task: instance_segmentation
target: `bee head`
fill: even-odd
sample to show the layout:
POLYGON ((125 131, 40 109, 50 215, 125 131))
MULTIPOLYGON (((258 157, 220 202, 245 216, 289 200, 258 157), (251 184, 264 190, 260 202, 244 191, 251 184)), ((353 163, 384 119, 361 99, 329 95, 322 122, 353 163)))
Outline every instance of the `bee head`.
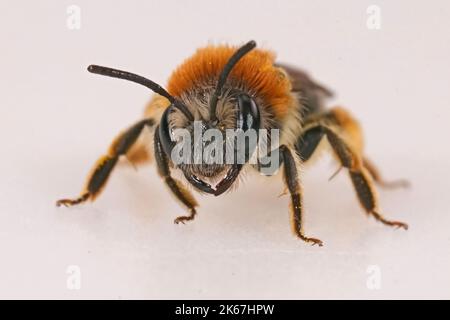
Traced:
MULTIPOLYGON (((196 186, 208 184, 201 179, 205 178, 211 181, 218 180, 225 181, 232 170, 236 176, 252 154, 256 147, 260 122, 260 115, 258 107, 255 101, 248 93, 232 88, 225 88, 225 82, 232 69, 241 58, 256 46, 255 41, 250 41, 233 54, 223 69, 216 84, 187 93, 180 99, 190 114, 190 118, 179 109, 167 108, 162 117, 159 129, 160 138, 165 152, 172 155, 172 161, 175 159, 182 160, 175 164, 183 171, 186 178, 196 186), (247 143, 247 139, 238 139, 249 132, 253 133, 254 140, 247 143), (176 157, 181 148, 183 152, 184 157, 176 157), (181 132, 178 136, 175 131, 181 132)), ((210 187, 201 190, 212 193, 210 187)))
POLYGON ((225 134, 231 130, 241 134, 251 132, 257 134, 260 124, 260 115, 258 107, 253 98, 245 92, 224 88, 228 75, 239 60, 256 46, 255 41, 250 41, 235 52, 225 65, 216 83, 202 92, 189 93, 184 97, 174 97, 158 84, 144 77, 128 72, 95 65, 89 66, 87 71, 98 74, 128 80, 145 86, 170 101, 170 105, 163 114, 155 137, 161 145, 163 151, 183 172, 188 181, 201 191, 218 195, 228 190, 239 174, 243 166, 256 147, 256 143, 249 146, 244 142, 244 147, 236 145, 229 149, 230 138, 225 134), (185 163, 174 161, 173 152, 175 147, 180 144, 175 132, 177 130, 183 129, 187 141, 182 143, 181 147, 185 147, 189 141, 191 154, 184 158, 185 163), (201 178, 216 179, 221 179, 214 189, 201 178), (205 149, 210 150, 210 153, 204 153, 205 149), (204 138, 210 136, 210 140, 204 138))

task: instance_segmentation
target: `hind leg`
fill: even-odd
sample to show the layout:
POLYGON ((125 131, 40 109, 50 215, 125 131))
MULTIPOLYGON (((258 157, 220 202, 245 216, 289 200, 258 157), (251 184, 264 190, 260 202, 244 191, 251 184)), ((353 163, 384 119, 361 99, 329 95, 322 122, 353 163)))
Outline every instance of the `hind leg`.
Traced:
POLYGON ((107 153, 99 158, 94 166, 91 173, 88 177, 86 185, 80 196, 73 199, 62 199, 56 202, 57 207, 62 205, 67 206, 71 206, 79 204, 88 200, 94 200, 100 193, 104 187, 111 173, 118 161, 120 156, 127 155, 127 152, 130 150, 137 140, 146 126, 151 127, 155 124, 152 119, 145 119, 140 121, 118 136, 112 143, 107 153))
POLYGON ((343 109, 338 108, 326 113, 319 117, 315 117, 311 122, 305 124, 305 130, 297 145, 297 151, 303 161, 307 161, 312 155, 323 138, 327 139, 343 168, 347 168, 360 203, 366 212, 385 225, 400 227, 407 229, 408 226, 402 222, 389 220, 383 217, 380 213, 377 196, 370 170, 367 168, 362 156, 362 141, 359 126, 343 109))

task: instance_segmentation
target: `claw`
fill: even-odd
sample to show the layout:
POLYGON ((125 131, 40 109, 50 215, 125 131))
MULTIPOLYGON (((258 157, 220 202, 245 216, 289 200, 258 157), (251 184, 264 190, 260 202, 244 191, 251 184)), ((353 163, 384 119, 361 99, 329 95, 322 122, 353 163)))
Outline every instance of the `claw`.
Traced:
POLYGON ((61 199, 56 202, 56 206, 58 207, 63 206, 68 207, 72 205, 73 205, 73 200, 67 199, 61 199))
POLYGON ((302 240, 308 243, 311 243, 312 246, 317 245, 320 247, 323 246, 323 242, 319 239, 307 237, 303 235, 299 235, 302 240))
POLYGON ((398 221, 391 221, 386 219, 376 211, 372 211, 372 213, 376 219, 386 225, 394 227, 397 229, 399 228, 403 228, 404 230, 408 230, 408 224, 398 221))
POLYGON ((390 224, 393 226, 397 229, 402 228, 405 230, 408 230, 409 227, 408 224, 402 222, 394 221, 390 224))
POLYGON ((174 223, 177 224, 182 223, 183 225, 187 221, 193 220, 196 214, 196 210, 195 209, 191 209, 190 211, 190 215, 188 216, 180 216, 175 219, 174 218, 174 223))
POLYGON ((89 198, 89 193, 86 193, 81 196, 75 199, 63 199, 59 200, 56 202, 56 206, 58 207, 62 206, 69 207, 79 204, 85 201, 89 198))
POLYGON ((307 240, 306 241, 311 243, 312 247, 313 246, 317 244, 319 247, 323 246, 323 242, 321 240, 313 238, 307 238, 307 240))
POLYGON ((187 216, 179 216, 181 217, 176 217, 178 218, 174 219, 174 223, 177 224, 181 223, 184 224, 185 224, 186 219, 187 220, 192 220, 187 216))

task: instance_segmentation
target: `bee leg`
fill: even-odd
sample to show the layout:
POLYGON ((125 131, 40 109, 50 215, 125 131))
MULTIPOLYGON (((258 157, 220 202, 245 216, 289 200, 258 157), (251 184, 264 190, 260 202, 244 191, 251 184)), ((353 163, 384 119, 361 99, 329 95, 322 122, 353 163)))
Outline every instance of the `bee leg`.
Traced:
POLYGON ((99 195, 106 183, 120 156, 125 155, 129 149, 133 146, 145 126, 153 126, 154 122, 152 119, 145 119, 138 122, 117 137, 112 143, 107 153, 101 157, 99 159, 94 166, 91 173, 88 177, 87 183, 85 188, 79 197, 74 199, 61 199, 56 202, 56 206, 71 206, 79 204, 88 200, 94 200, 99 195))
POLYGON ((385 218, 379 213, 377 196, 373 181, 369 171, 364 165, 364 163, 360 156, 353 152, 349 146, 330 128, 324 127, 326 133, 327 139, 340 160, 343 167, 348 168, 349 174, 357 194, 360 203, 364 209, 376 219, 386 225, 407 229, 408 225, 402 222, 389 220, 385 218))
POLYGON ((284 171, 283 171, 285 182, 289 191, 291 198, 292 225, 294 233, 301 239, 306 242, 312 243, 313 245, 317 244, 320 246, 324 245, 321 240, 309 237, 304 234, 303 229, 302 212, 303 210, 301 193, 302 193, 301 187, 299 182, 298 173, 296 162, 293 155, 289 148, 284 145, 281 145, 280 149, 282 160, 284 164, 284 171))
POLYGON ((369 159, 365 158, 363 160, 364 166, 369 172, 374 181, 380 186, 387 189, 402 188, 406 188, 410 187, 410 184, 408 180, 401 179, 397 180, 388 181, 384 180, 380 174, 379 170, 376 167, 369 159))
POLYGON ((304 163, 309 160, 318 146, 325 134, 325 132, 321 126, 315 126, 305 131, 300 138, 298 143, 296 147, 297 152, 304 163))
POLYGON ((378 204, 376 193, 369 170, 364 166, 364 162, 358 154, 354 152, 339 134, 335 133, 332 128, 319 122, 318 121, 316 126, 310 124, 310 128, 305 131, 297 147, 300 157, 305 161, 310 157, 314 150, 313 145, 317 146, 323 136, 326 136, 328 141, 336 154, 343 167, 347 168, 356 192, 360 203, 367 213, 368 213, 384 224, 397 227, 408 228, 407 224, 397 221, 391 221, 385 218, 379 213, 378 204))
POLYGON ((398 228, 408 229, 408 225, 402 222, 389 220, 384 217, 380 214, 378 209, 376 196, 373 184, 370 177, 369 172, 364 168, 357 170, 350 170, 349 173, 360 202, 364 209, 370 214, 377 220, 386 225, 391 226, 398 228))
POLYGON ((159 175, 164 179, 164 181, 175 196, 183 205, 187 207, 189 211, 189 215, 185 216, 181 216, 177 217, 174 221, 175 224, 183 223, 183 224, 187 221, 193 220, 197 213, 195 208, 199 205, 190 192, 183 186, 181 182, 171 177, 170 172, 169 163, 169 159, 163 149, 159 135, 159 131, 156 127, 154 138, 154 146, 155 158, 159 175))

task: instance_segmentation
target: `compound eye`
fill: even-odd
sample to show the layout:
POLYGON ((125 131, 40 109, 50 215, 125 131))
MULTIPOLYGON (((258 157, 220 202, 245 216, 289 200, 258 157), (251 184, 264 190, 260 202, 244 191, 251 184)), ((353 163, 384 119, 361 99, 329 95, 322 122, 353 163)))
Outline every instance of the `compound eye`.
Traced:
POLYGON ((161 118, 159 126, 159 133, 160 139, 164 152, 168 155, 170 155, 175 145, 175 143, 172 139, 170 132, 169 124, 168 120, 168 116, 172 109, 172 105, 170 105, 164 112, 161 118))
MULTIPOLYGON (((238 103, 237 121, 236 126, 237 130, 241 130, 244 132, 251 130, 255 131, 256 135, 253 135, 256 139, 241 139, 241 144, 243 141, 244 145, 236 144, 234 152, 235 154, 234 156, 240 164, 247 163, 254 152, 256 148, 259 137, 260 121, 260 115, 259 110, 255 102, 248 94, 242 94, 237 97, 238 103)), ((250 131, 250 137, 252 135, 250 131)))
POLYGON ((246 131, 250 129, 258 130, 260 127, 260 115, 259 110, 255 102, 249 95, 245 94, 238 95, 238 111, 237 124, 237 128, 246 131))

